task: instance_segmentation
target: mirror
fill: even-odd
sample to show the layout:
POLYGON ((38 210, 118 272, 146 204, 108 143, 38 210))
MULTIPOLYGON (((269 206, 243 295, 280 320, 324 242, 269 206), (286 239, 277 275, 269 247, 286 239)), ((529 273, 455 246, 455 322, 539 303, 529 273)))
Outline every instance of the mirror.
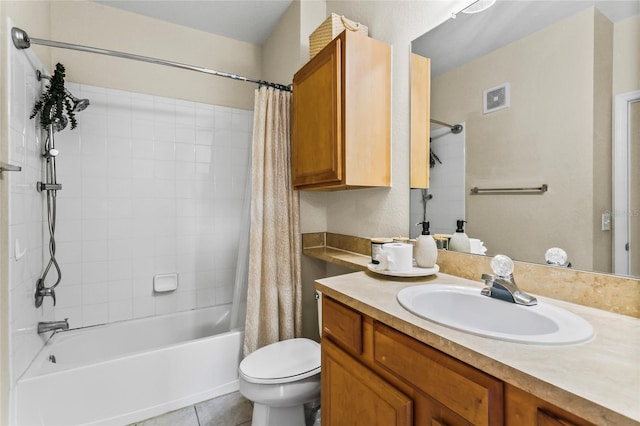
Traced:
MULTIPOLYGON (((489 256, 502 253, 522 261, 545 263, 545 251, 552 247, 562 247, 574 268, 623 275, 636 275, 628 270, 614 270, 614 256, 627 256, 632 263, 640 264, 640 251, 633 251, 640 241, 630 244, 631 250, 626 252, 614 243, 615 224, 627 220, 637 230, 640 216, 614 204, 614 144, 620 143, 614 135, 613 105, 615 97, 640 90, 640 3, 636 0, 618 1, 517 1, 498 0, 490 9, 476 14, 461 13, 412 42, 412 52, 431 59, 431 151, 430 188, 426 191, 411 189, 411 236, 415 237, 421 230, 415 224, 426 218, 431 224, 431 233, 453 234, 458 219, 466 219, 466 234, 483 242, 489 256), (452 132, 452 125, 462 125, 462 131, 452 132), (434 119, 448 125, 434 123, 434 119)), ((629 175, 634 177, 629 194, 639 194, 637 164, 631 161, 629 175)), ((637 132, 638 126, 629 124, 630 133, 637 132)))

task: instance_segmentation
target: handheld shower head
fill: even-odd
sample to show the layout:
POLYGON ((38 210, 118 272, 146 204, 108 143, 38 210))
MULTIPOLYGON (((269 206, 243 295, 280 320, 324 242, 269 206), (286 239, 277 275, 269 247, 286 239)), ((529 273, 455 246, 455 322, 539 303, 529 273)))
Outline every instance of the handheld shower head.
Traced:
POLYGON ((68 123, 68 119, 64 116, 59 117, 61 118, 56 117, 53 119, 52 124, 53 129, 55 132, 59 132, 65 129, 68 123))

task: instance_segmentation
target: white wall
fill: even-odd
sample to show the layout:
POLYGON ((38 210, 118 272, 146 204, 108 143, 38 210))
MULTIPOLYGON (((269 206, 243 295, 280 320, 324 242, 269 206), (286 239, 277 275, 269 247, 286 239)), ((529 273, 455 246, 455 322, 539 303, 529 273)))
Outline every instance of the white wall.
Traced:
POLYGON ((8 150, 7 162, 23 167, 21 172, 13 172, 5 177, 9 190, 7 205, 9 209, 7 229, 8 233, 3 232, 8 242, 8 268, 10 327, 10 376, 8 382, 13 383, 26 368, 46 341, 35 330, 36 322, 53 318, 52 306, 47 305, 39 309, 35 308, 33 295, 36 281, 44 266, 43 261, 46 248, 43 237, 45 227, 43 198, 36 192, 36 181, 41 180, 42 172, 41 150, 43 141, 36 121, 28 119, 32 108, 40 93, 40 84, 36 78, 36 70, 42 68, 42 64, 33 51, 21 51, 13 48, 8 54, 9 78, 7 87, 10 103, 8 150))
POLYGON ((56 234, 58 256, 65 279, 58 292, 59 302, 55 309, 55 319, 69 318, 72 328, 229 303, 232 297, 240 227, 249 225, 241 223, 251 141, 252 111, 242 110, 77 84, 66 85, 77 96, 91 99, 92 105, 76 115, 79 128, 58 133, 56 145, 60 151, 57 161, 58 181, 64 186, 58 198, 58 225, 56 234), (152 287, 154 274, 179 273, 179 290, 169 294, 153 294, 152 287))
POLYGON ((613 93, 614 95, 640 89, 640 82, 638 76, 640 73, 640 14, 618 22, 614 26, 614 44, 613 54, 614 82, 613 93))
MULTIPOLYGON (((51 39, 60 41, 98 47, 189 64, 246 76, 257 79, 261 79, 261 46, 235 40, 161 21, 85 0, 56 0, 51 3, 51 39)), ((51 61, 64 63, 68 69, 68 77, 71 81, 99 86, 245 109, 252 109, 255 86, 242 82, 195 72, 129 60, 54 48, 51 61)), ((39 35, 40 28, 25 28, 34 38, 39 35)))
MULTIPOLYGON (((9 53, 12 49, 10 42, 9 28, 13 23, 8 22, 7 18, 12 17, 16 25, 34 25, 40 28, 44 36, 48 36, 50 31, 50 6, 48 2, 1 1, 0 6, 0 109, 0 161, 8 161, 8 142, 11 129, 9 122, 10 103, 9 98, 9 53)), ((8 411, 10 384, 10 368, 9 363, 10 355, 9 339, 10 327, 9 289, 8 270, 9 260, 8 249, 8 219, 9 211, 8 206, 9 176, 3 173, 0 177, 0 321, 0 424, 8 424, 8 411)), ((43 58, 48 58, 46 50, 38 48, 34 50, 43 58)))

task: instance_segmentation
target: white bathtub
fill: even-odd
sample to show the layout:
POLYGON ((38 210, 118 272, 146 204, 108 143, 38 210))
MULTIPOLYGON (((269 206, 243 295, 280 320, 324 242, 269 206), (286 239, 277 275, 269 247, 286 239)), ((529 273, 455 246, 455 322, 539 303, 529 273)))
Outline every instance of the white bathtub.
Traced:
POLYGON ((15 423, 19 426, 50 425, 124 425, 238 390, 237 370, 240 363, 243 331, 229 331, 230 304, 163 316, 127 321, 54 334, 16 385, 13 402, 15 423), (51 356, 55 357, 56 363, 50 361, 51 356))

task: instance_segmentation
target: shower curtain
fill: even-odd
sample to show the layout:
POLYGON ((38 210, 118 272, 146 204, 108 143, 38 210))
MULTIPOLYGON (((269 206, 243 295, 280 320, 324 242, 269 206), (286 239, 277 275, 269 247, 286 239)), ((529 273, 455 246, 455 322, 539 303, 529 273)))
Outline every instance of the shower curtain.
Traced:
POLYGON ((301 292, 299 210, 298 193, 292 190, 290 156, 290 107, 291 93, 261 86, 255 94, 252 158, 252 183, 249 269, 244 351, 245 356, 261 347, 271 343, 301 335, 301 292))

